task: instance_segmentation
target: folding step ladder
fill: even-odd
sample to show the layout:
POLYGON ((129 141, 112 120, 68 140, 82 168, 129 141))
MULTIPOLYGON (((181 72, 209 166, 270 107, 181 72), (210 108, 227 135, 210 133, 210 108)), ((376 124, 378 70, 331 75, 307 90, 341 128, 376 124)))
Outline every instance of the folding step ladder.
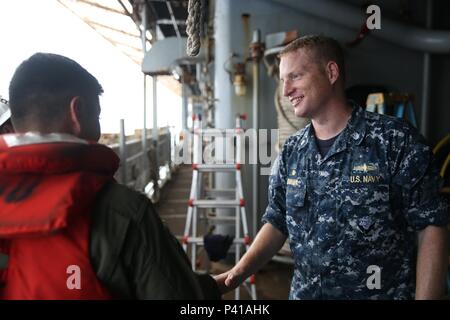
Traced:
MULTIPOLYGON (((199 236, 197 229, 199 209, 226 208, 235 208, 235 213, 234 217, 219 217, 209 218, 205 215, 206 219, 218 221, 233 221, 235 229, 235 234, 232 245, 235 245, 235 264, 241 259, 241 245, 247 251, 251 242, 248 231, 248 229, 241 175, 241 166, 240 162, 243 131, 240 122, 245 119, 245 116, 236 116, 236 127, 233 135, 236 140, 236 151, 233 163, 220 164, 214 163, 205 164, 202 159, 204 138, 213 137, 226 137, 233 130, 217 129, 203 129, 200 116, 194 118, 193 157, 193 170, 192 181, 184 234, 182 240, 183 248, 187 252, 189 245, 191 252, 191 262, 194 272, 196 267, 198 248, 204 246, 204 242, 203 237, 199 236), (236 189, 212 189, 208 191, 209 197, 216 199, 200 199, 203 191, 203 173, 213 173, 215 172, 223 172, 234 174, 236 183, 236 189), (217 197, 223 197, 231 199, 217 199, 217 197)), ((253 300, 257 300, 255 282, 255 276, 253 275, 242 284, 248 291, 253 300)), ((237 301, 240 297, 240 287, 235 289, 235 298, 237 301)))

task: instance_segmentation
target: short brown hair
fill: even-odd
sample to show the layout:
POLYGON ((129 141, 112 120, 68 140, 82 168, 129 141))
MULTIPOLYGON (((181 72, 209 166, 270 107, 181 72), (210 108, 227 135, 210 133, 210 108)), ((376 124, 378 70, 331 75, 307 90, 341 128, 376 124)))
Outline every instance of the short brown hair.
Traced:
POLYGON ((335 61, 339 68, 339 72, 343 82, 345 81, 345 63, 343 51, 338 41, 332 38, 321 35, 309 35, 298 38, 287 45, 279 54, 280 58, 288 53, 296 51, 300 49, 308 49, 312 53, 311 57, 315 59, 316 62, 325 64, 331 61, 335 61))

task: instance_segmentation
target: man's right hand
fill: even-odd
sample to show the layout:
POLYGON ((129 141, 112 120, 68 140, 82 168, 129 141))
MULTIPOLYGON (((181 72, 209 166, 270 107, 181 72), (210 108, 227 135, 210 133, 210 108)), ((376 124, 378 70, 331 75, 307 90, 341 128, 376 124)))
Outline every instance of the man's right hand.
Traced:
POLYGON ((287 237, 280 231, 269 223, 265 223, 258 233, 254 241, 248 250, 237 264, 230 270, 214 277, 221 293, 224 294, 236 288, 250 276, 258 271, 263 265, 269 261, 272 257, 283 245, 287 237))
POLYGON ((234 269, 232 269, 228 271, 218 275, 214 277, 221 293, 222 294, 228 293, 238 287, 245 279, 242 279, 237 273, 234 269))

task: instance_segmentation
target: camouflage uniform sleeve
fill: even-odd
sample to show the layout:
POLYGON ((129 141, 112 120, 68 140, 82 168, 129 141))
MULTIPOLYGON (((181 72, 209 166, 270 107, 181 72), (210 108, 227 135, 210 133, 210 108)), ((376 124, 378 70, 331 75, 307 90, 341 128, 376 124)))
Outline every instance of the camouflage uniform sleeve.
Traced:
POLYGON ((285 199, 286 187, 285 179, 286 181, 285 164, 283 158, 283 151, 276 159, 274 164, 272 168, 271 175, 269 180, 268 201, 268 205, 266 209, 265 213, 262 218, 262 223, 270 223, 288 237, 288 232, 286 224, 286 210, 285 199))
POLYGON ((406 137, 406 142, 403 149, 397 171, 393 178, 393 182, 401 188, 401 207, 404 214, 409 225, 416 230, 421 230, 430 225, 443 226, 450 223, 450 218, 448 210, 448 205, 440 192, 442 181, 435 163, 430 147, 426 144, 425 139, 415 130, 406 137))

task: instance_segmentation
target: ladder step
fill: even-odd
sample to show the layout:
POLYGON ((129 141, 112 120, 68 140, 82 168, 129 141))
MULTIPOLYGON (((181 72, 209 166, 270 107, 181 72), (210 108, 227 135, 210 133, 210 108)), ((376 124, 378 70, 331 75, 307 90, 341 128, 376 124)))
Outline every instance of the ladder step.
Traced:
POLYGON ((211 197, 215 198, 220 197, 225 197, 232 198, 236 196, 236 189, 206 189, 205 192, 207 197, 211 197))
POLYGON ((240 205, 240 201, 238 200, 193 200, 192 203, 193 206, 197 206, 199 208, 232 208, 239 207, 240 205))
POLYGON ((223 216, 219 217, 214 215, 207 215, 207 219, 213 221, 225 221, 236 222, 236 217, 230 216, 223 216))
POLYGON ((210 129, 198 129, 194 130, 194 134, 201 134, 203 138, 204 137, 218 137, 233 136, 237 135, 236 129, 224 129, 212 128, 210 129))
MULTIPOLYGON (((194 243, 197 245, 202 245, 204 244, 203 237, 188 237, 187 240, 188 243, 194 243)), ((245 244, 245 239, 243 238, 233 239, 233 244, 245 244)))
POLYGON ((221 172, 232 172, 236 171, 238 165, 234 164, 194 164, 192 167, 200 172, 214 172, 216 171, 221 172))

